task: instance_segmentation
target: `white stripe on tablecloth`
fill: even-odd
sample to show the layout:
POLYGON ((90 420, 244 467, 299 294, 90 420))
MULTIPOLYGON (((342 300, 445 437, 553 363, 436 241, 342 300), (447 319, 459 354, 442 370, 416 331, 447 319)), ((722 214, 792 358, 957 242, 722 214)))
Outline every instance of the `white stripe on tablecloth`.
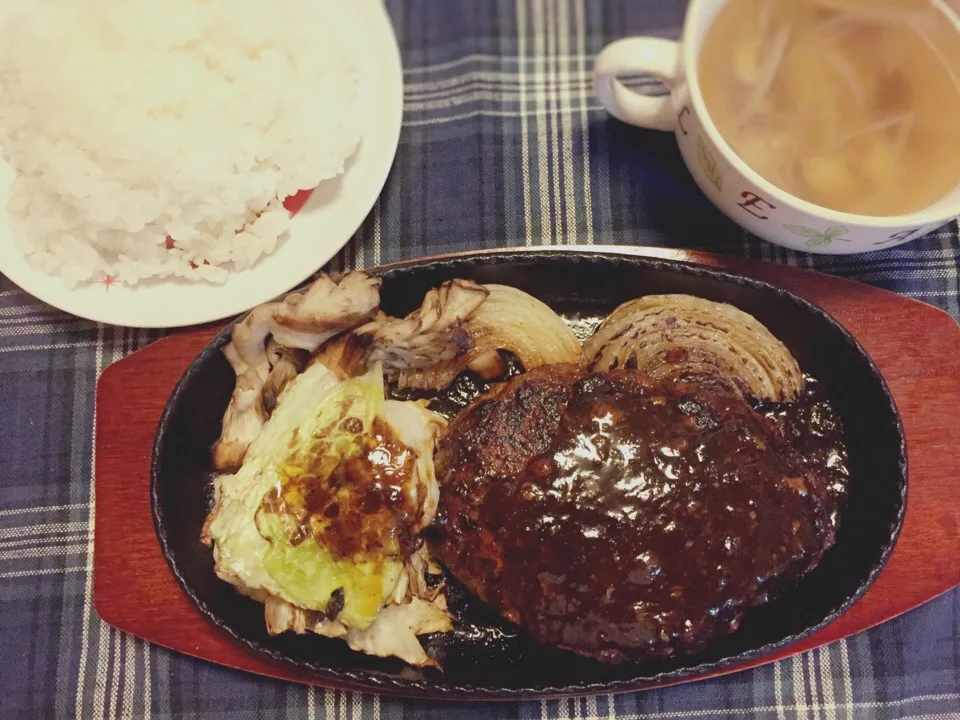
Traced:
POLYGON ((135 688, 137 661, 137 645, 139 641, 129 634, 122 633, 123 645, 123 661, 124 673, 122 714, 123 718, 133 720, 133 707, 135 695, 135 688))
POLYGON ((845 638, 839 642, 840 648, 841 674, 845 704, 844 706, 847 712, 845 720, 852 720, 853 714, 853 708, 852 703, 853 699, 852 682, 848 649, 848 640, 845 638))
POLYGON ((0 579, 13 578, 21 578, 48 575, 72 573, 85 571, 87 569, 84 565, 77 567, 56 568, 38 569, 33 569, 14 571, 0 572, 0 579))
MULTIPOLYGON (((501 116, 516 117, 522 115, 519 106, 521 95, 519 91, 506 93, 497 91, 481 90, 474 90, 457 96, 436 101, 410 101, 404 106, 408 115, 430 113, 439 114, 443 111, 450 111, 460 107, 481 103, 499 104, 508 103, 518 105, 501 112, 501 116)), ((551 97, 559 92, 558 88, 528 85, 524 90, 528 93, 533 92, 551 97)), ((599 110, 603 108, 596 102, 591 97, 587 103, 589 108, 599 110)), ((578 99, 576 109, 581 109, 581 103, 578 99)))
POLYGON ((774 685, 774 698, 776 703, 776 712, 778 720, 786 720, 785 707, 783 695, 783 685, 781 677, 781 672, 785 670, 786 661, 778 661, 773 665, 774 685))
MULTIPOLYGON (((88 643, 91 615, 93 544, 93 532, 95 517, 95 452, 91 452, 91 463, 89 501, 89 517, 87 561, 86 565, 87 571, 82 617, 81 636, 81 649, 78 667, 78 676, 75 703, 75 714, 77 718, 84 717, 84 689, 88 651, 88 643)), ((97 326, 97 338, 94 344, 96 348, 94 369, 95 377, 99 377, 103 364, 103 326, 97 326)), ((96 423, 91 428, 92 447, 95 448, 96 436, 96 423)), ((96 399, 94 399, 94 418, 96 415, 96 399)), ((100 709, 102 715, 102 705, 100 709)))
MULTIPOLYGON (((960 290, 960 268, 956 262, 953 265, 946 268, 947 275, 946 279, 950 287, 960 290)), ((956 316, 960 311, 960 299, 955 294, 949 297, 947 305, 947 309, 956 316)), ((953 234, 952 232, 946 232, 938 233, 941 243, 941 248, 945 250, 951 249, 953 234)), ((957 8, 960 9, 960 4, 957 8)))
POLYGON ((365 267, 364 260, 365 262, 365 247, 361 230, 360 235, 359 233, 360 240, 353 244, 355 251, 353 267, 352 269, 361 269, 365 267))
MULTIPOLYGON (((453 60, 439 63, 408 68, 404 68, 404 75, 410 75, 434 73, 440 71, 449 69, 474 62, 488 62, 500 64, 504 60, 503 56, 476 53, 460 57, 453 60)), ((518 59, 518 66, 531 62, 526 58, 521 55, 518 59)))
POLYGON ((12 527, 0 529, 0 540, 13 539, 24 539, 25 535, 42 537, 84 532, 88 530, 88 524, 82 520, 74 522, 61 522, 12 527))
POLYGON ((898 291, 900 294, 915 298, 930 297, 954 297, 958 292, 949 290, 941 291, 929 290, 931 291, 898 291))
MULTIPOLYGON (((522 82, 529 87, 535 86, 539 89, 556 89, 562 86, 572 90, 590 84, 591 79, 587 72, 565 73, 556 78, 549 73, 545 76, 514 71, 506 72, 493 72, 471 70, 457 76, 437 81, 404 85, 404 97, 406 102, 425 102, 448 99, 463 95, 469 96, 478 91, 485 91, 496 94, 516 94, 522 82), (526 73, 526 81, 520 80, 526 73)), ((660 87, 660 82, 653 79, 638 79, 629 83, 635 87, 660 87)), ((563 63, 558 58, 557 63, 577 66, 583 57, 574 57, 571 63, 563 63)))
POLYGON ((819 720, 822 710, 818 706, 821 699, 820 694, 820 688, 818 680, 818 671, 815 652, 808 652, 803 655, 804 679, 805 694, 809 699, 811 708, 809 714, 810 720, 819 720))
POLYGON ((6 550, 19 547, 21 548, 26 547, 48 547, 55 543, 64 544, 75 543, 84 539, 86 533, 85 529, 76 531, 72 533, 67 533, 50 537, 32 538, 6 540, 0 541, 0 550, 6 550))
POLYGON ((45 506, 38 506, 23 508, 17 508, 4 510, 0 510, 0 517, 7 516, 30 514, 60 511, 64 510, 81 509, 89 507, 89 503, 74 503, 72 504, 45 506))
POLYGON ((24 559, 35 559, 45 557, 53 557, 84 554, 86 547, 86 543, 81 544, 74 544, 59 546, 32 548, 18 548, 7 550, 0 550, 0 561, 24 559))
POLYGON ((71 318, 56 314, 51 316, 0 318, 0 337, 17 337, 27 335, 44 334, 58 332, 70 332, 74 333, 88 329, 89 321, 79 318, 71 318))
POLYGON ((561 182, 565 160, 562 148, 563 132, 562 101, 557 86, 558 67, 554 59, 557 55, 559 42, 558 12, 562 12, 565 2, 560 0, 546 3, 546 16, 547 38, 545 60, 549 85, 544 88, 550 120, 547 126, 551 128, 550 141, 550 169, 551 175, 549 183, 551 203, 553 210, 553 224, 554 230, 550 240, 551 244, 565 244, 568 231, 565 222, 565 212, 561 198, 561 182))
POLYGON ((346 720, 345 710, 346 696, 343 692, 334 690, 324 689, 324 720, 346 720))
MULTIPOLYGON (((94 621, 98 637, 97 645, 98 649, 93 702, 94 713, 105 719, 114 715, 117 691, 119 684, 119 676, 124 670, 120 665, 118 657, 114 654, 111 663, 111 648, 119 632, 96 617, 94 621)), ((102 363, 103 353, 102 328, 98 327, 98 348, 95 378, 99 378, 103 367, 102 363)), ((124 353, 123 339, 126 335, 122 334, 119 342, 112 344, 110 359, 111 363, 120 359, 124 353)), ((91 486, 94 486, 96 437, 95 432, 92 439, 91 468, 91 486)), ((87 584, 84 613, 89 613, 89 602, 92 590, 87 584)), ((89 554, 90 571, 88 575, 88 582, 92 575, 93 548, 91 543, 89 554)), ((94 517, 91 510, 90 521, 90 534, 93 538, 94 517)), ((91 508, 95 508, 94 490, 91 489, 91 508)), ((93 415, 96 417, 96 407, 93 415)))
POLYGON ((342 720, 346 718, 345 711, 345 707, 344 694, 337 690, 324 689, 324 720, 342 720))
MULTIPOLYGON (((404 68, 404 75, 427 74, 449 69, 474 62, 489 62, 495 64, 500 64, 505 60, 504 56, 479 53, 474 53, 440 63, 404 68)), ((681 29, 677 27, 669 27, 667 28, 657 28, 644 33, 648 35, 676 38, 681 29)), ((561 56, 557 59, 564 61, 576 60, 575 54, 569 56, 561 56)), ((519 56, 519 64, 530 63, 531 59, 519 56)))
MULTIPOLYGON (((443 110, 462 105, 485 101, 504 101, 514 103, 519 102, 522 88, 539 92, 558 94, 564 92, 571 94, 592 90, 592 77, 585 66, 587 58, 583 57, 579 65, 561 72, 546 71, 542 76, 539 71, 525 76, 518 75, 518 80, 509 85, 470 80, 455 88, 421 93, 405 93, 405 110, 415 112, 443 110), (521 84, 520 77, 525 77, 521 84)), ((626 82, 633 90, 652 95, 665 95, 664 85, 659 81, 642 78, 626 82)), ((560 68, 566 64, 554 63, 560 68)))
MULTIPOLYGON (((589 125, 587 109, 588 101, 592 91, 589 84, 580 90, 578 98, 580 122, 580 135, 583 145, 583 165, 582 172, 583 182, 582 186, 585 221, 585 234, 583 241, 587 244, 594 245, 592 188, 590 169, 589 125)), ((575 12, 575 20, 577 71, 580 75, 587 75, 585 63, 586 27, 585 12, 585 0, 574 0, 575 12)))
MULTIPOLYGON (((550 212, 549 157, 551 144, 549 130, 549 113, 547 93, 542 88, 534 90, 535 107, 543 113, 536 116, 536 137, 546 139, 537 145, 537 176, 539 192, 540 218, 540 245, 552 245, 552 218, 550 212)), ((534 73, 544 73, 546 69, 546 31, 544 17, 544 0, 533 0, 532 11, 534 66, 534 73)))
MULTIPOLYGON (((573 89, 567 85, 558 88, 561 111, 563 174, 565 189, 563 206, 567 216, 566 239, 567 244, 576 243, 581 236, 577 217, 578 203, 576 198, 581 189, 575 186, 575 177, 579 179, 579 173, 574 173, 575 156, 574 151, 575 138, 587 131, 584 126, 578 133, 574 132, 572 97, 573 89)), ((560 6, 558 33, 559 42, 557 49, 558 54, 569 54, 571 31, 571 4, 577 0, 565 0, 560 6)), ((560 67, 558 60, 559 78, 560 83, 571 75, 566 67, 560 67)))
POLYGON ((117 705, 119 697, 120 676, 130 670, 124 666, 122 652, 122 640, 121 633, 112 631, 112 661, 110 667, 110 674, 109 713, 107 717, 114 718, 117 716, 117 705))
POLYGON ((546 125, 547 129, 547 153, 549 160, 549 174, 546 178, 547 195, 550 205, 550 222, 553 228, 548 242, 552 245, 562 244, 564 240, 563 219, 563 210, 560 206, 560 172, 563 159, 560 149, 560 105, 555 88, 556 64, 553 60, 557 50, 557 6, 562 4, 562 0, 547 1, 543 0, 544 25, 546 32, 544 43, 543 63, 547 78, 547 84, 542 87, 544 106, 547 111, 546 125))
MULTIPOLYGON (((578 69, 573 71, 552 72, 545 70, 547 81, 538 81, 541 72, 525 77, 520 86, 500 87, 482 82, 473 82, 451 90, 418 95, 410 93, 405 96, 404 110, 409 113, 435 112, 480 102, 497 102, 520 103, 522 91, 533 91, 554 96, 565 93, 571 96, 576 92, 579 96, 576 105, 577 110, 587 106, 600 108, 599 103, 593 103, 591 77, 585 66, 587 59, 583 57, 578 69)), ((659 81, 641 79, 628 83, 632 89, 653 95, 664 95, 664 87, 659 81)), ((510 114, 515 114, 519 110, 513 109, 510 114)))
MULTIPOLYGON (((5 353, 20 352, 26 350, 33 351, 40 350, 76 349, 88 347, 98 347, 98 352, 103 348, 98 346, 98 341, 70 341, 72 342, 54 343, 48 343, 33 345, 28 345, 8 346, 0 347, 0 353, 5 353)), ((98 330, 98 334, 102 331, 98 330)))
MULTIPOLYGON (((804 654, 794 656, 798 661, 795 667, 799 666, 799 672, 801 692, 803 695, 803 703, 804 715, 812 720, 817 720, 817 712, 814 706, 816 699, 816 694, 814 684, 813 658, 810 653, 802 653, 804 654)), ((797 679, 796 673, 793 680, 797 679)))
POLYGON ((150 720, 152 713, 152 675, 150 655, 150 644, 146 642, 140 642, 143 653, 144 680, 142 684, 144 695, 143 699, 144 707, 144 720, 150 720))
POLYGON ((833 682, 833 670, 830 650, 830 646, 824 646, 816 650, 819 662, 820 670, 820 678, 822 690, 822 699, 825 704, 824 708, 825 720, 837 720, 837 714, 835 708, 826 706, 831 706, 835 705, 835 698, 833 682))
POLYGON ((379 198, 374 204, 373 213, 373 224, 374 266, 381 264, 381 202, 379 198))
POLYGON ((363 695, 358 692, 353 692, 351 695, 351 720, 363 720, 362 716, 363 710, 363 695))
POLYGON ((56 314, 61 311, 51 306, 37 303, 32 304, 18 305, 4 307, 0 307, 0 318, 11 318, 34 314, 40 315, 43 314, 56 314))
MULTIPOLYGON (((546 117, 547 111, 543 109, 534 108, 523 111, 484 109, 478 109, 443 117, 436 117, 413 120, 404 118, 403 126, 414 127, 436 125, 481 117, 524 118, 538 118, 546 117)), ((597 111, 604 109, 598 104, 591 104, 586 110, 597 111)))
MULTIPOLYGON (((800 711, 806 712, 809 708, 796 704, 780 706, 763 706, 736 708, 719 708, 695 710, 664 711, 645 713, 631 713, 624 715, 611 715, 616 720, 669 720, 689 718, 707 718, 720 715, 728 715, 736 717, 745 717, 751 715, 777 712, 778 716, 787 717, 779 713, 786 711, 799 715, 800 711)), ((918 702, 943 702, 960 700, 960 693, 934 695, 924 695, 885 701, 876 701, 851 703, 850 708, 865 709, 900 707, 918 702)), ((956 717, 942 714, 919 716, 924 718, 947 717, 956 717)), ((544 710, 546 701, 541 701, 542 713, 544 710)), ((585 720, 601 720, 596 718, 588 718, 585 720)), ((835 708, 842 706, 834 704, 835 708)))
MULTIPOLYGON (((524 221, 524 230, 525 244, 529 246, 533 245, 532 230, 532 204, 530 186, 530 171, 529 130, 526 112, 521 115, 521 162, 524 221)), ((519 0, 516 4, 516 17, 518 33, 518 56, 524 57, 526 50, 526 22, 527 4, 525 0, 519 0)), ((521 73, 519 77, 520 83, 520 107, 525 112, 527 107, 526 74, 521 73)))

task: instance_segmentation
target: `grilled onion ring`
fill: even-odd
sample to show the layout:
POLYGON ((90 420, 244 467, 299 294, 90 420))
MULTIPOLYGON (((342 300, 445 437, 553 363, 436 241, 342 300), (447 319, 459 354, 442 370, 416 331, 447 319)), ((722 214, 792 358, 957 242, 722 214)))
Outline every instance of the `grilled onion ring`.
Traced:
POLYGON ((583 347, 592 370, 608 370, 620 367, 640 369, 656 379, 717 375, 732 381, 745 396, 761 401, 787 402, 796 398, 803 386, 803 378, 797 363, 787 348, 752 316, 732 306, 686 295, 648 295, 625 303, 610 314, 583 347))

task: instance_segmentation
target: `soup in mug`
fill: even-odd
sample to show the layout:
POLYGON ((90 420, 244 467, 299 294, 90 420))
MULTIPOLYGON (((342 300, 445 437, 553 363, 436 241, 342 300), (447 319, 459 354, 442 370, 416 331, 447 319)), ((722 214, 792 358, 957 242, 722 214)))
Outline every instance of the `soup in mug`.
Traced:
POLYGON ((960 33, 945 15, 941 0, 730 0, 719 12, 704 41, 698 64, 704 102, 721 135, 745 163, 769 182, 803 200, 837 211, 873 216, 892 216, 920 211, 940 200, 960 183, 960 33))

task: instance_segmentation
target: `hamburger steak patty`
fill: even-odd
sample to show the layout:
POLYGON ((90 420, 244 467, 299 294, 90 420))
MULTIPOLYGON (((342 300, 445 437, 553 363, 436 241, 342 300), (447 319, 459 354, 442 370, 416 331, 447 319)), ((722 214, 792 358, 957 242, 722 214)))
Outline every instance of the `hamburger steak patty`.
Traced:
POLYGON ((765 603, 775 593, 813 568, 834 540, 837 503, 826 478, 802 460, 770 420, 753 410, 721 377, 655 383, 633 370, 591 374, 575 366, 546 366, 516 377, 483 395, 454 419, 439 444, 436 466, 442 490, 432 549, 449 570, 470 590, 542 643, 562 647, 609 663, 699 652, 713 638, 734 632, 746 607, 765 603))

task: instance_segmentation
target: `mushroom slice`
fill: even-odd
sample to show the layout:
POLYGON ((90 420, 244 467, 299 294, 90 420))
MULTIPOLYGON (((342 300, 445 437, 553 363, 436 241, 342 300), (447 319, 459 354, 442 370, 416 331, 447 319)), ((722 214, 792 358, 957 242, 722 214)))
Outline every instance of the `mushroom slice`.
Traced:
POLYGON ((229 343, 224 349, 224 354, 236 374, 237 381, 223 419, 221 435, 213 449, 213 468, 219 470, 239 467, 249 445, 258 435, 267 416, 264 410, 260 394, 263 380, 255 369, 248 367, 239 357, 233 345, 229 343))
POLYGON ((470 348, 461 325, 488 298, 489 290, 469 280, 456 279, 445 282, 427 293, 420 308, 401 319, 381 314, 373 321, 359 328, 355 333, 370 338, 369 362, 382 362, 384 370, 392 374, 402 369, 429 367, 461 355, 470 348))
POLYGON ((512 352, 527 371, 543 365, 569 363, 580 364, 584 362, 583 351, 576 337, 560 316, 538 299, 514 287, 493 284, 482 286, 489 294, 485 301, 462 323, 460 330, 460 351, 429 367, 410 366, 402 369, 397 380, 400 388, 435 389, 446 387, 464 370, 472 370, 488 380, 502 376, 507 369, 500 351, 512 352))
POLYGON ((612 312, 583 346, 591 369, 604 371, 619 368, 638 369, 657 379, 720 376, 730 381, 746 396, 761 401, 784 402, 794 400, 803 387, 803 378, 796 360, 785 346, 752 316, 730 305, 680 294, 646 296, 625 303, 612 312))
POLYGON ((294 293, 286 297, 273 312, 271 332, 276 340, 282 345, 314 351, 327 340, 343 331, 349 330, 371 319, 379 306, 381 279, 361 271, 346 273, 339 281, 323 274, 310 286, 305 294, 294 293))
POLYGON ((225 414, 220 438, 214 448, 213 465, 216 470, 234 469, 239 466, 250 442, 256 437, 286 384, 296 373, 291 373, 293 368, 302 364, 303 356, 291 352, 296 349, 312 352, 329 339, 372 318, 379 307, 380 278, 358 271, 348 273, 338 279, 323 274, 303 293, 292 293, 283 300, 259 305, 234 327, 231 340, 224 349, 224 354, 234 369, 238 382, 225 414), (274 341, 268 353, 267 339, 272 336, 274 341), (274 370, 278 374, 268 385, 268 378, 274 370), (268 396, 261 396, 265 388, 268 396))
POLYGON ((278 403, 283 392, 289 384, 303 369, 309 357, 309 353, 305 349, 291 348, 278 344, 274 338, 269 338, 267 345, 267 354, 271 369, 263 386, 261 393, 262 406, 267 416, 271 414, 278 403))

